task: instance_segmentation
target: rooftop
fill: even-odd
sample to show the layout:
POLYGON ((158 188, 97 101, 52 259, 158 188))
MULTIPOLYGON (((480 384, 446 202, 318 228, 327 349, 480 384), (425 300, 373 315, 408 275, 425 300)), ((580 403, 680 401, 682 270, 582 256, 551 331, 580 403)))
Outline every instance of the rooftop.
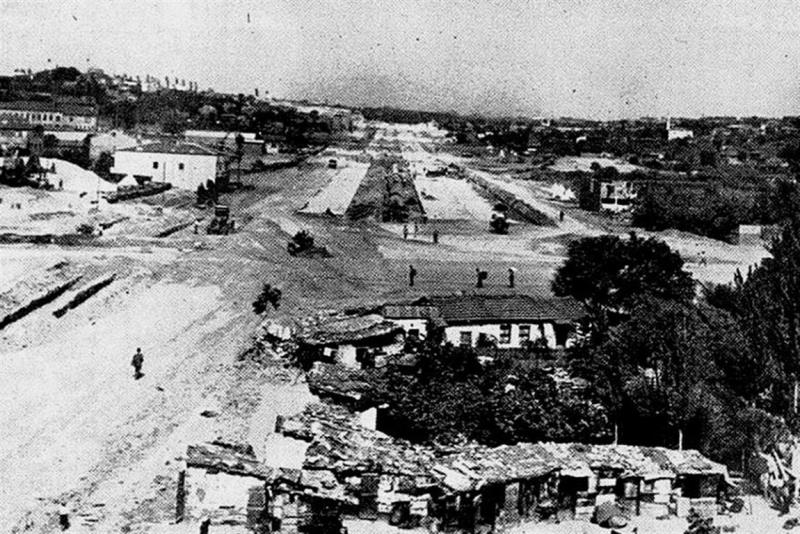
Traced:
POLYGON ((431 302, 438 310, 440 317, 448 324, 512 321, 527 321, 536 322, 543 321, 566 322, 573 322, 585 316, 585 311, 578 301, 570 297, 556 298, 536 298, 526 295, 461 295, 463 296, 432 297, 431 302))
POLYGON ((201 155, 218 156, 219 152, 199 144, 181 141, 159 141, 133 147, 119 149, 118 152, 132 152, 155 153, 168 153, 194 155, 201 155))
POLYGON ((18 100, 16 101, 10 101, 0 102, 0 111, 5 110, 40 112, 58 112, 70 115, 89 116, 96 116, 97 110, 93 104, 79 101, 46 101, 24 100, 18 100))
POLYGON ((417 485, 439 484, 454 491, 467 491, 485 484, 536 478, 558 471, 565 475, 580 477, 591 475, 594 469, 616 470, 620 476, 640 477, 645 479, 672 478, 681 475, 719 475, 727 478, 727 467, 710 460, 695 450, 675 450, 658 447, 645 447, 626 445, 600 445, 573 443, 522 443, 492 447, 471 443, 454 450, 412 444, 360 426, 355 415, 342 407, 324 404, 309 405, 302 414, 279 420, 277 431, 293 438, 311 442, 303 469, 323 469, 345 476, 356 473, 390 473, 417 477, 417 485))
POLYGON ((376 314, 362 316, 341 318, 324 322, 308 328, 300 336, 305 344, 320 346, 339 343, 359 341, 401 333, 403 328, 385 319, 381 316, 376 314))

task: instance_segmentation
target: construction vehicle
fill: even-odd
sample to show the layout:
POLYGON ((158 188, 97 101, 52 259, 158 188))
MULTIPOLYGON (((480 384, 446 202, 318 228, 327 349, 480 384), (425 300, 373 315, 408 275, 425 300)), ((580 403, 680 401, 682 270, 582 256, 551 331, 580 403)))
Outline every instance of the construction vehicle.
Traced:
POLYGON ((287 244, 287 250, 291 256, 295 256, 309 258, 326 258, 331 256, 326 247, 316 245, 313 235, 305 230, 300 230, 287 244))
POLYGON ((337 169, 338 167, 338 161, 335 159, 329 159, 328 163, 328 167, 331 169, 337 169))
POLYGON ((214 216, 206 230, 207 234, 212 235, 227 235, 235 231, 234 220, 230 218, 230 206, 217 204, 214 209, 214 216))

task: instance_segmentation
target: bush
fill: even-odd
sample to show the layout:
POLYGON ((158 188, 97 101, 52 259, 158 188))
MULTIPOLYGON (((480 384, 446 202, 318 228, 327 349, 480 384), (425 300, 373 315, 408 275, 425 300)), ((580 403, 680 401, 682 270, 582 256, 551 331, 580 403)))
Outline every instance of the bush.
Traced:
POLYGON ((264 284, 261 292, 252 304, 254 312, 258 315, 264 314, 267 310, 268 305, 271 305, 276 311, 279 307, 282 294, 280 289, 274 287, 270 284, 264 284))

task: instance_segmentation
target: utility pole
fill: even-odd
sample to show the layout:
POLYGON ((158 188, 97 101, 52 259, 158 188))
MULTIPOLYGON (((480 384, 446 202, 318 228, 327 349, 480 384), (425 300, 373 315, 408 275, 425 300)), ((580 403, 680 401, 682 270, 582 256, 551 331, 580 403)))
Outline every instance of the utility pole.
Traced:
POLYGON ((678 429, 678 450, 681 451, 683 450, 683 433, 682 429, 678 429))

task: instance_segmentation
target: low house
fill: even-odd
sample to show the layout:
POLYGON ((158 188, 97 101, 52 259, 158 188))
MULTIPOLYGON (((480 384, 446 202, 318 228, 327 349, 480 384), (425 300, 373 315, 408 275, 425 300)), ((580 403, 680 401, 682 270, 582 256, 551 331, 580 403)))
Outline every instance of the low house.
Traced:
POLYGON ((382 312, 383 317, 392 322, 402 327, 407 336, 422 339, 426 339, 429 333, 432 321, 437 315, 437 310, 434 306, 427 304, 389 304, 383 307, 382 312))
POLYGON ((315 361, 324 361, 335 362, 353 368, 369 368, 384 365, 386 356, 400 353, 404 345, 403 328, 375 313, 364 316, 338 318, 326 321, 308 328, 298 336, 300 358, 306 366, 315 361))
POLYGON ((575 329, 575 323, 585 316, 585 311, 579 302, 571 298, 537 298, 526 295, 463 295, 446 297, 433 297, 431 301, 444 325, 444 340, 454 345, 478 347, 496 344, 497 348, 514 349, 539 341, 554 349, 570 346, 575 329))
POLYGON ((217 442, 188 446, 186 458, 186 469, 179 474, 176 507, 176 521, 199 527, 205 523, 213 532, 280 532, 290 534, 313 531, 338 532, 341 528, 342 506, 355 504, 356 500, 345 495, 344 486, 338 482, 330 471, 267 467, 255 457, 251 447, 217 442))
POLYGON ((553 518, 590 519, 603 503, 613 503, 633 514, 656 516, 671 514, 686 515, 690 507, 715 512, 729 485, 726 467, 704 457, 696 451, 621 445, 592 445, 573 443, 527 443, 490 447, 472 443, 450 448, 415 445, 362 426, 357 415, 341 407, 323 404, 309 406, 299 415, 279 419, 276 430, 292 438, 310 442, 302 469, 328 471, 345 486, 345 491, 359 503, 348 512, 366 518, 384 518, 395 524, 413 526, 432 519, 446 529, 472 532, 489 530, 523 521, 553 518))
POLYGON ((178 520, 194 523, 199 523, 207 519, 214 524, 240 525, 254 527, 263 523, 263 511, 267 498, 268 481, 272 480, 274 475, 273 471, 258 461, 251 447, 241 446, 219 442, 188 446, 185 463, 187 468, 179 475, 176 514, 178 520))
POLYGON ((138 183, 151 182, 159 182, 168 183, 177 188, 194 190, 200 185, 206 185, 209 181, 216 182, 218 176, 224 172, 224 161, 220 153, 201 145, 185 142, 161 141, 117 150, 114 155, 114 166, 109 170, 113 174, 134 177, 138 183))

